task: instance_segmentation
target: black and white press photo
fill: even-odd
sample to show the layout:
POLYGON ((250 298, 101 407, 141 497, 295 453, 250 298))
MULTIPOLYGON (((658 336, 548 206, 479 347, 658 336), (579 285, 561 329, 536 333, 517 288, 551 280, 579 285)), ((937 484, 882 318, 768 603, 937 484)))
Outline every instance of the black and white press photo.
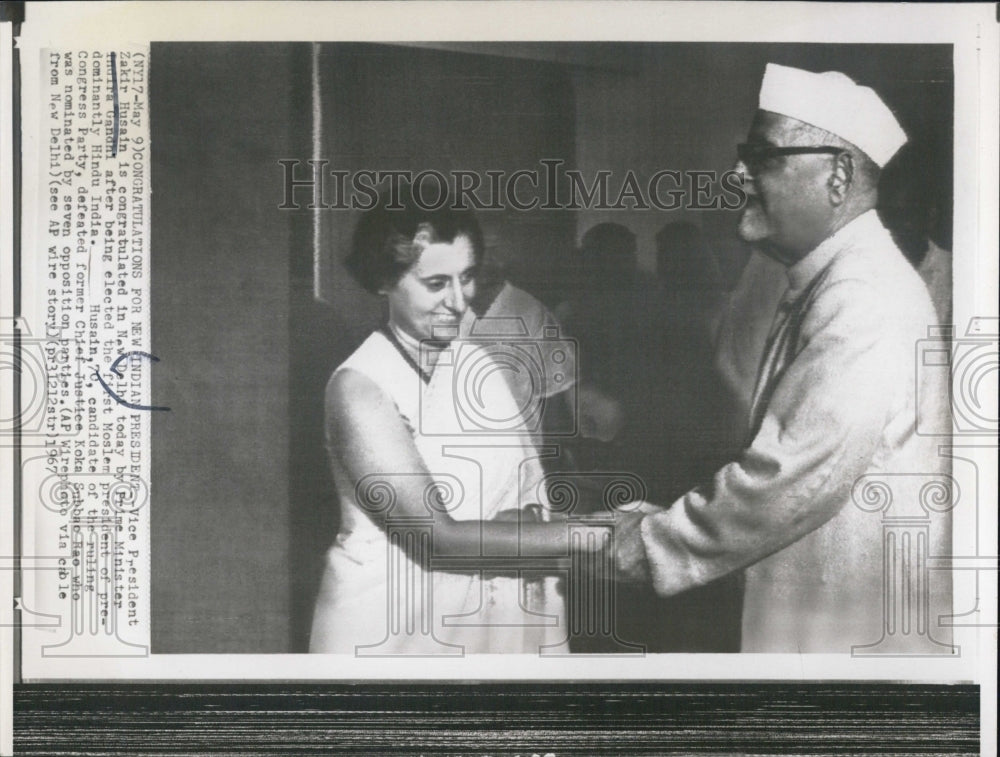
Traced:
POLYGON ((0 3, 0 254, 0 406, 0 479, 11 482, 10 528, 0 529, 6 613, 0 620, 0 715, 14 712, 14 735, 0 723, 0 748, 85 751, 105 741, 168 751, 521 754, 825 751, 972 753, 995 751, 998 369, 998 34, 992 7, 972 4, 490 2, 0 3))
POLYGON ((911 26, 857 25, 861 16, 809 9, 828 26, 764 34, 764 15, 721 5, 716 32, 697 27, 698 12, 672 5, 616 11, 601 3, 558 34, 546 10, 486 33, 428 4, 412 29, 382 6, 365 6, 378 24, 358 27, 332 5, 318 4, 315 25, 233 19, 230 34, 208 20, 196 35, 137 13, 127 41, 102 41, 96 14, 67 37, 26 24, 22 36, 24 203, 17 343, 21 358, 19 446, 20 547, 38 560, 23 576, 22 668, 26 679, 730 679, 967 681, 976 678, 991 580, 996 375, 995 250, 989 246, 991 140, 985 70, 962 23, 931 25, 932 9, 910 11, 911 26))
POLYGON ((951 572, 931 569, 951 552, 952 463, 937 450, 949 403, 947 372, 914 364, 919 345, 944 344, 952 310, 953 64, 948 46, 675 43, 345 44, 153 44, 150 49, 151 173, 150 302, 153 401, 172 409, 152 414, 152 484, 171 504, 150 510, 152 652, 320 652, 359 655, 738 653, 951 654, 951 572))

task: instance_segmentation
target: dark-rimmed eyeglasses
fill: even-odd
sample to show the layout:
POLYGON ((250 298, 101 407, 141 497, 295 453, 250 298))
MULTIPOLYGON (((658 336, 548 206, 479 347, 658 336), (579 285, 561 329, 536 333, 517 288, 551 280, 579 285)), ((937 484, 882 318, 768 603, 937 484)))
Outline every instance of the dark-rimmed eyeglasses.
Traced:
POLYGON ((770 159, 784 156, 804 154, 826 154, 835 155, 846 151, 842 148, 828 145, 810 146, 798 146, 778 147, 761 144, 749 143, 739 143, 737 147, 737 157, 748 169, 751 173, 764 167, 770 159))

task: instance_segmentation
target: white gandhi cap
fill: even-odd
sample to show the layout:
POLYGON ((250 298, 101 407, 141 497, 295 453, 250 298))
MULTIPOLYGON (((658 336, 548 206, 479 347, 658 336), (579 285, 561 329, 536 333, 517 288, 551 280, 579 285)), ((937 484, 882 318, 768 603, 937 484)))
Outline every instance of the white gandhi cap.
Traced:
POLYGON ((759 109, 769 111, 796 119, 828 131, 858 147, 880 167, 885 165, 908 139, 891 111, 871 88, 858 85, 844 74, 837 72, 816 73, 770 63, 766 66, 759 97, 759 109))

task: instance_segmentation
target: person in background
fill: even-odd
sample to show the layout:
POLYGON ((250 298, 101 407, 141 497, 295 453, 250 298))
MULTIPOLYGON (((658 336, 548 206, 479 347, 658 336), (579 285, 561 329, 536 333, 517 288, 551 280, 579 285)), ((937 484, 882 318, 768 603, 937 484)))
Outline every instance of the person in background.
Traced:
MULTIPOLYGON (((717 304, 722 291, 721 277, 716 259, 699 226, 689 221, 672 221, 665 224, 656 234, 656 273, 661 289, 670 296, 689 300, 685 305, 703 310, 710 315, 717 304)), ((697 330, 703 331, 700 325, 697 330)))
POLYGON ((592 227, 583 235, 578 254, 579 267, 578 288, 573 297, 564 307, 562 320, 579 341, 581 353, 589 363, 588 379, 608 394, 618 397, 628 383, 627 375, 632 371, 635 346, 629 339, 644 329, 649 312, 641 309, 646 303, 637 300, 636 295, 643 282, 638 268, 636 237, 627 227, 616 223, 601 223, 592 227))
POLYGON ((925 282, 942 325, 952 324, 952 256, 950 250, 938 244, 933 237, 943 225, 938 186, 925 175, 926 150, 909 149, 909 145, 901 150, 884 172, 880 184, 879 214, 901 250, 925 282))
MULTIPOLYGON (((653 283, 638 270, 636 236, 621 224, 601 223, 586 231, 578 255, 583 274, 576 297, 567 309, 567 327, 580 343, 579 367, 582 379, 592 382, 621 408, 621 431, 604 443, 591 443, 580 456, 584 470, 606 473, 623 473, 640 478, 647 497, 665 499, 684 492, 697 479, 697 471, 715 466, 722 444, 716 434, 725 427, 713 419, 724 414, 724 406, 711 384, 710 313, 720 286, 713 262, 696 228, 669 226, 660 236, 662 270, 668 280, 653 283)), ((614 625, 619 640, 642 645, 649 653, 738 651, 740 586, 738 576, 725 579, 670 598, 657 597, 649 587, 623 586, 616 587, 614 625)), ((571 639, 573 652, 598 653, 614 649, 615 640, 600 636, 581 636, 571 639)))
MULTIPOLYGON (((667 222, 656 235, 657 290, 644 341, 649 386, 644 406, 626 429, 637 441, 630 446, 636 469, 643 471, 653 500, 673 501, 733 456, 729 403, 713 367, 713 332, 721 305, 722 284, 715 258, 698 225, 687 221, 667 222)), ((731 575, 668 597, 657 596, 652 587, 618 586, 618 631, 622 638, 643 644, 650 653, 723 653, 739 651, 742 584, 739 575, 731 575)))
MULTIPOLYGON (((507 279, 504 266, 488 252, 477 270, 476 293, 462 322, 461 335, 466 339, 486 344, 503 358, 499 362, 517 404, 533 429, 533 437, 539 446, 545 445, 555 450, 555 454, 542 459, 545 470, 553 473, 579 471, 577 450, 582 446, 607 444, 617 437, 623 423, 621 403, 601 391, 588 377, 579 375, 578 341, 570 336, 556 317, 540 300, 507 279)), ((603 508, 603 504, 589 503, 587 509, 603 508)))
POLYGON ((658 301, 651 330, 654 336, 649 342, 655 377, 650 403, 647 424, 660 451, 659 464, 671 488, 659 495, 671 498, 678 496, 714 470, 732 455, 732 442, 727 433, 730 411, 713 365, 714 333, 722 306, 723 294, 721 279, 714 256, 698 226, 685 220, 666 223, 656 235, 657 257, 658 301))
POLYGON ((494 256, 487 253, 477 270, 476 293, 462 322, 461 334, 465 339, 481 341, 504 353, 503 373, 507 379, 516 403, 531 423, 537 442, 542 444, 549 431, 557 436, 576 422, 578 379, 575 349, 568 349, 561 324, 547 307, 533 295, 509 281, 503 266, 494 256))
POLYGON ((590 228, 583 236, 577 255, 577 269, 572 275, 578 286, 572 297, 557 307, 556 314, 578 346, 580 428, 586 431, 575 451, 581 468, 593 470, 634 470, 635 461, 628 443, 633 437, 626 428, 642 411, 647 402, 650 383, 647 379, 649 364, 642 350, 649 333, 654 289, 638 270, 636 237, 627 227, 615 223, 601 223, 590 228))

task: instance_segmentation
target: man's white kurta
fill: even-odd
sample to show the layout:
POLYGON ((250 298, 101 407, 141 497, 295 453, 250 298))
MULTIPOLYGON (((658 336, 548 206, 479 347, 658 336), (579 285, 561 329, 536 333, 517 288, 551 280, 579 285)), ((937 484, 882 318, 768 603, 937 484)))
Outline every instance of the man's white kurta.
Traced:
MULTIPOLYGON (((850 223, 786 271, 789 285, 777 309, 751 401, 747 446, 738 459, 719 470, 712 482, 692 490, 674 504, 646 515, 638 529, 621 529, 617 547, 618 568, 624 577, 648 575, 659 594, 674 594, 736 570, 746 569, 742 650, 758 652, 850 652, 854 646, 874 643, 882 637, 886 610, 884 517, 905 517, 930 526, 930 555, 950 554, 950 514, 926 506, 934 486, 949 470, 948 460, 937 453, 943 438, 918 435, 918 427, 932 427, 917 416, 938 417, 948 412, 947 370, 919 365, 921 341, 938 322, 924 284, 894 244, 873 210, 850 223), (876 511, 885 490, 893 497, 890 511, 876 511)), ((949 636, 937 628, 938 614, 950 612, 950 579, 947 573, 931 571, 931 632, 942 642, 949 636)), ((926 640, 914 638, 914 652, 926 640)))

